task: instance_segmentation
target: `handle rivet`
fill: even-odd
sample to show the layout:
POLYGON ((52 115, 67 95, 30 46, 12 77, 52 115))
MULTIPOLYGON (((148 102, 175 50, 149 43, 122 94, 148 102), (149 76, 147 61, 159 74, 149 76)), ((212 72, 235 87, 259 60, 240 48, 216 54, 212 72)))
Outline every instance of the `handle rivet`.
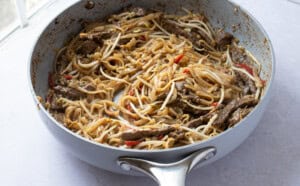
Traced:
POLYGON ((121 163, 120 165, 122 169, 126 171, 130 171, 131 169, 130 165, 129 165, 125 163, 121 163))
POLYGON ((207 155, 205 158, 205 160, 207 160, 213 157, 215 155, 213 154, 215 153, 211 152, 208 154, 207 155))

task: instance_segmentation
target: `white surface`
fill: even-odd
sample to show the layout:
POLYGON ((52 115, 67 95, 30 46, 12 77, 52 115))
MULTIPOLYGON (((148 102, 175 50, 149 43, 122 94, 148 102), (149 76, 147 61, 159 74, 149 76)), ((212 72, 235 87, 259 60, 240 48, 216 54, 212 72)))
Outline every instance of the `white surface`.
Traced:
MULTIPOLYGON (((300 45, 300 6, 284 0, 266 0, 258 1, 252 0, 246 1, 234 0, 247 9, 262 23, 269 34, 274 45, 277 61, 277 71, 272 100, 259 126, 251 136, 236 150, 224 158, 200 170, 193 171, 188 177, 187 185, 198 185, 223 186, 227 185, 260 186, 279 186, 283 185, 294 186, 300 185, 300 112, 300 99, 299 95, 300 89, 300 45)), ((28 27, 15 33, 0 47, 0 83, 1 87, 0 98, 0 185, 7 186, 61 186, 76 186, 87 185, 91 186, 148 185, 155 186, 154 182, 148 178, 122 176, 97 169, 69 155, 50 134, 38 116, 29 91, 27 83, 26 64, 33 41, 46 23, 73 1, 59 0, 57 4, 52 5, 33 19, 28 27)))

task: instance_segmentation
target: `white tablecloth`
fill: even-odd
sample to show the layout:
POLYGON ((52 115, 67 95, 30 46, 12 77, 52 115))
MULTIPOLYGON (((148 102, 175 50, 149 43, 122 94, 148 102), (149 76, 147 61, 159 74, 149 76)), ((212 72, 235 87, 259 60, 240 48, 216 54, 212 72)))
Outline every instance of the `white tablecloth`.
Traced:
MULTIPOLYGON (((224 158, 202 169, 193 171, 188 177, 186 185, 201 185, 222 186, 226 185, 257 186, 280 186, 284 185, 296 186, 300 185, 300 99, 299 95, 300 85, 300 6, 284 0, 251 0, 247 1, 235 0, 239 4, 250 11, 264 26, 269 34, 274 45, 277 61, 277 70, 272 99, 260 124, 253 134, 237 149, 224 158)), ((14 33, 0 46, 0 166, 0 185, 7 186, 61 186, 78 186, 87 185, 91 186, 148 185, 156 185, 151 179, 142 177, 132 177, 115 174, 95 168, 75 158, 65 151, 47 130, 38 116, 28 88, 26 63, 34 40, 46 23, 64 9, 67 5, 72 4, 71 0, 58 0, 56 3, 43 10, 30 21, 30 26, 14 33)))

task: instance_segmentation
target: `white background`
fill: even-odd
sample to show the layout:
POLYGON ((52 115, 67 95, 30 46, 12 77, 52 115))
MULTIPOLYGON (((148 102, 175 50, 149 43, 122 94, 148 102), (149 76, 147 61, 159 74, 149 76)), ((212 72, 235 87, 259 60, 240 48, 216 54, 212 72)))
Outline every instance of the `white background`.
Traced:
MULTIPOLYGON (((224 158, 199 170, 195 170, 188 176, 187 185, 224 186, 228 185, 257 186, 296 186, 300 185, 300 95, 300 6, 284 0, 252 0, 246 1, 234 0, 248 10, 262 23, 269 34, 274 45, 277 61, 277 67, 276 78, 273 91, 273 96, 262 119, 260 124, 253 134, 237 149, 224 158)), ((26 66, 34 40, 47 22, 54 17, 73 1, 69 0, 60 0, 43 10, 30 21, 30 26, 13 34, 0 47, 0 170, 0 185, 7 186, 79 186, 83 185, 90 186, 109 186, 156 185, 153 181, 148 178, 119 175, 95 168, 75 158, 63 149, 60 145, 47 130, 38 116, 28 88, 26 66)))

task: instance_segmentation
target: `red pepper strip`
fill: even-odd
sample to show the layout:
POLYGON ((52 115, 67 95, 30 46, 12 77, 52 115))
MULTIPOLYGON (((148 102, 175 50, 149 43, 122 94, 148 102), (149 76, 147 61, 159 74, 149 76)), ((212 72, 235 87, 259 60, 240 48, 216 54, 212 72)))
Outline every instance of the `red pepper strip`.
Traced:
POLYGON ((253 75, 253 69, 249 66, 245 64, 239 63, 241 64, 236 64, 236 66, 244 69, 250 74, 253 75))
POLYGON ((185 69, 184 68, 183 73, 188 74, 190 74, 190 70, 189 69, 185 69))
POLYGON ((128 93, 128 95, 133 96, 134 96, 135 93, 133 89, 131 89, 128 93))
POLYGON ((49 71, 48 76, 48 84, 50 88, 53 88, 55 84, 54 84, 52 72, 51 74, 49 71))
POLYGON ((178 55, 174 60, 174 63, 178 64, 182 59, 184 56, 184 54, 182 54, 178 55))
POLYGON ((156 138, 159 140, 160 140, 165 136, 161 135, 160 135, 156 138))
POLYGON ((146 41, 146 37, 143 35, 141 35, 140 38, 140 40, 145 41, 146 41))
POLYGON ((266 84, 266 80, 260 79, 261 82, 264 87, 266 84))
POLYGON ((139 91, 142 91, 143 85, 144 84, 140 84, 139 89, 138 87, 139 91))
POLYGON ((215 102, 210 105, 216 107, 218 106, 218 102, 215 102))
POLYGON ((131 112, 132 112, 132 106, 131 108, 130 104, 126 104, 126 109, 131 112))
POLYGON ((64 75, 64 78, 68 80, 71 80, 73 77, 70 75, 64 75))
POLYGON ((123 142, 126 143, 124 144, 130 147, 132 147, 137 145, 142 142, 140 141, 127 141, 123 142))

